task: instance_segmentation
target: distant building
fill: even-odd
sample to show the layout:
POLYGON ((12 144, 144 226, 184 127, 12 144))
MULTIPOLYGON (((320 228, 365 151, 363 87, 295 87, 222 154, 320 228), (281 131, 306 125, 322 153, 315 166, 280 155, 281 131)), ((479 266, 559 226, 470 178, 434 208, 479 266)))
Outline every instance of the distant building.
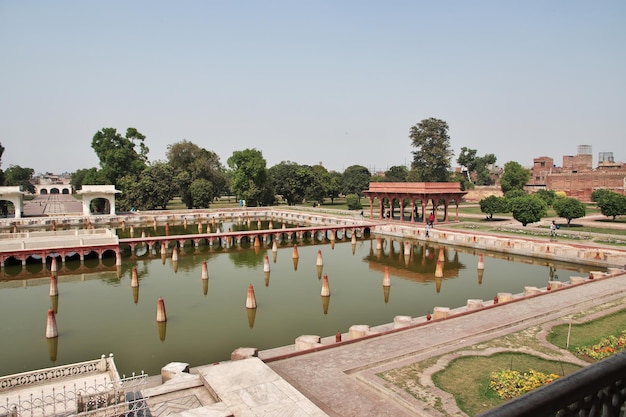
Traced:
POLYGON ((580 145, 578 149, 578 155, 563 155, 562 166, 556 166, 552 158, 544 156, 533 159, 532 175, 527 187, 528 191, 533 192, 539 189, 545 189, 565 192, 567 196, 576 198, 582 201, 591 201, 591 193, 597 189, 606 189, 626 195, 626 163, 615 163, 612 152, 600 152, 597 167, 593 169, 593 160, 590 145, 580 145))
POLYGON ((31 182, 35 187, 35 194, 41 195, 54 194, 73 194, 74 192, 71 183, 71 175, 67 173, 56 175, 48 172, 44 174, 38 174, 32 178, 31 182))

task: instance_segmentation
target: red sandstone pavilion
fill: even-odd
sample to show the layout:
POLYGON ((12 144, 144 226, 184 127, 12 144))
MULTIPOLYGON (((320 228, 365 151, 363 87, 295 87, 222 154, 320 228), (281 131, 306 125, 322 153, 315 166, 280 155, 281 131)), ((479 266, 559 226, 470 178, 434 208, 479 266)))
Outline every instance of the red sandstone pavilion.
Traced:
POLYGON ((457 182, 370 182, 369 189, 363 193, 370 198, 370 217, 374 219, 374 201, 378 198, 378 218, 382 219, 386 217, 386 206, 389 206, 388 218, 402 221, 426 223, 430 214, 433 214, 435 222, 450 222, 449 209, 451 203, 455 204, 456 210, 454 222, 459 220, 458 207, 463 197, 467 192, 461 190, 461 184, 457 182), (439 203, 443 201, 443 216, 438 215, 439 203), (410 214, 408 217, 405 209, 400 209, 405 206, 405 201, 410 208, 410 214), (394 209, 394 201, 399 203, 398 207, 394 209), (432 208, 428 209, 429 204, 432 208))

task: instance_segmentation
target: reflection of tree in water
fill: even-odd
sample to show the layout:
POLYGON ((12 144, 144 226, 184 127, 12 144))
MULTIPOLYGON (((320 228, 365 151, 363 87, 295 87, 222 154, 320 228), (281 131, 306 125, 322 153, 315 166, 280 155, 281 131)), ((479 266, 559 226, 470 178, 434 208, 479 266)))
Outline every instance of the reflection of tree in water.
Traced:
POLYGON ((265 250, 261 251, 249 250, 238 250, 236 251, 229 252, 229 257, 235 266, 239 268, 246 267, 254 269, 263 264, 264 258, 266 254, 265 250))
POLYGON ((392 274, 404 278, 423 282, 435 280, 435 272, 440 251, 443 249, 443 270, 444 278, 449 278, 458 277, 458 271, 462 269, 466 269, 466 265, 459 261, 458 252, 455 250, 448 249, 440 245, 434 245, 427 242, 410 242, 411 250, 409 255, 404 255, 404 242, 387 239, 383 239, 382 249, 379 252, 376 248, 375 238, 371 245, 369 254, 364 259, 368 261, 371 269, 383 271, 385 266, 389 267, 392 274))

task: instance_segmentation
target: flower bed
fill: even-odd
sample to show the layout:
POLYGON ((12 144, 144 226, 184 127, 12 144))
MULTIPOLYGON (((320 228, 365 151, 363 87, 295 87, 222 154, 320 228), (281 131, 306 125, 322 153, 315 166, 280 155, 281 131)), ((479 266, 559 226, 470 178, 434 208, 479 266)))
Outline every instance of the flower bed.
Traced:
POLYGON ((527 372, 521 373, 514 370, 504 370, 492 372, 490 378, 490 389, 494 390, 500 398, 507 400, 519 396, 542 386, 559 378, 559 375, 553 374, 545 374, 531 369, 527 372))
POLYGON ((626 349, 626 329, 618 336, 614 336, 612 335, 604 338, 598 343, 594 345, 576 348, 575 355, 583 359, 589 358, 597 361, 609 357, 626 349))

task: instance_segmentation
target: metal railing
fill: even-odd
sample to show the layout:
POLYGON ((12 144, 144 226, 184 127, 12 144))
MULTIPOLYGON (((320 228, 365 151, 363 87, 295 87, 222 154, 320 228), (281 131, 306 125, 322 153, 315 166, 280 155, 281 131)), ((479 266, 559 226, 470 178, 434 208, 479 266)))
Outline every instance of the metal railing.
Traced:
POLYGON ((134 417, 151 415, 146 400, 141 393, 147 382, 147 374, 140 375, 102 383, 62 386, 37 393, 31 393, 0 405, 0 416, 4 417, 47 416, 96 416, 100 417, 125 416, 134 417))
POLYGON ((489 411, 482 413, 477 417, 546 417, 550 416, 563 417, 622 417, 626 415, 626 352, 622 352, 554 381, 549 384, 507 402, 489 411))

